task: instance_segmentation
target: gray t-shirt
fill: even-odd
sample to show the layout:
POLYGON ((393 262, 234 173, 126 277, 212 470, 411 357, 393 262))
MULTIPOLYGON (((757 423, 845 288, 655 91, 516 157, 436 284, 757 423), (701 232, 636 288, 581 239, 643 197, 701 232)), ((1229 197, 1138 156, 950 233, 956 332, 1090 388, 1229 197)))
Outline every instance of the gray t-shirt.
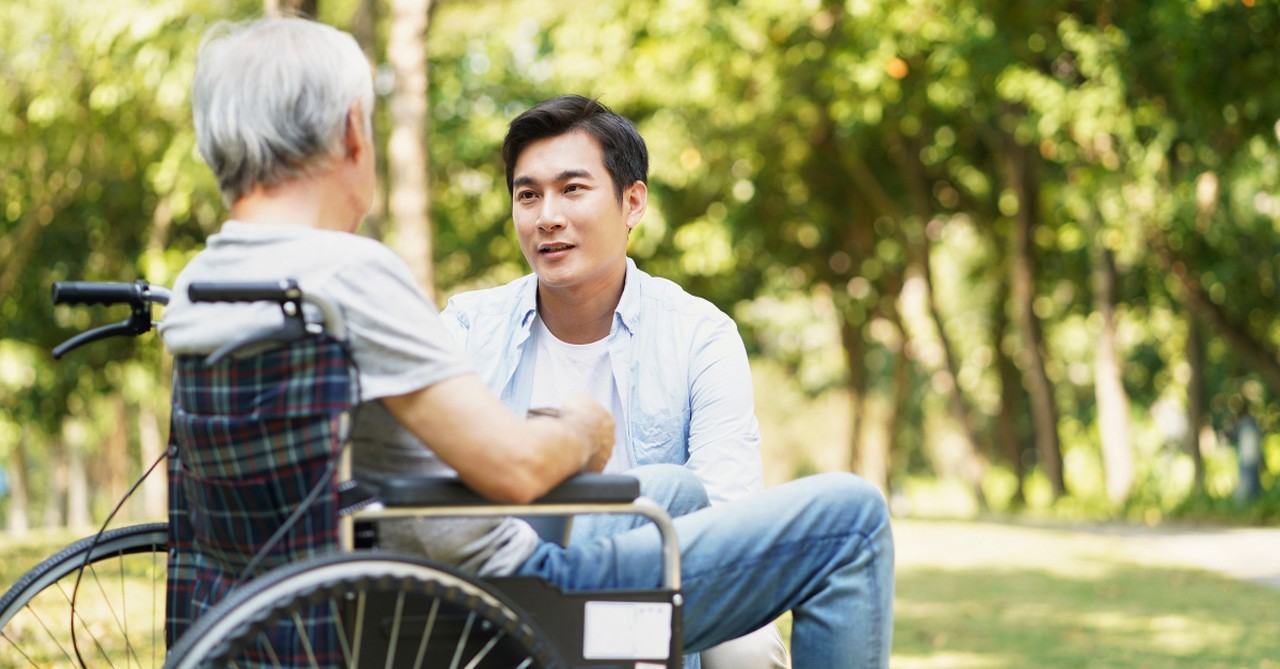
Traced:
MULTIPOLYGON (((235 339, 281 322, 280 308, 273 304, 191 303, 187 297, 187 286, 196 281, 272 281, 295 278, 304 292, 322 295, 341 306, 359 374, 361 403, 355 412, 352 434, 354 476, 375 488, 385 476, 457 474, 396 420, 378 399, 409 393, 473 370, 441 322, 438 311, 419 291, 407 266, 392 250, 373 240, 346 233, 289 225, 265 225, 228 221, 178 276, 158 330, 171 355, 206 354, 235 339)), ((510 575, 530 555, 537 543, 536 533, 525 523, 515 518, 410 519, 380 522, 380 543, 388 549, 412 551, 484 575, 510 575)))

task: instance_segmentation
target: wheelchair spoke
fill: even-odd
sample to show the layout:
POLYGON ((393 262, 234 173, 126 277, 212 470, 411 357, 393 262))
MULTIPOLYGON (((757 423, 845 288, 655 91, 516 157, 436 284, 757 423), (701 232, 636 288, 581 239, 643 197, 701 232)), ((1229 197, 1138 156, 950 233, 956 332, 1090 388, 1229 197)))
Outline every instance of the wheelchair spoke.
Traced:
POLYGON ((463 669, 475 669, 480 662, 485 658, 494 647, 503 637, 503 632, 500 629, 463 669))
POLYGON ((401 623, 403 619, 403 613, 405 598, 404 592, 397 593, 395 608, 395 612, 393 620, 385 665, 385 669, 392 669, 397 653, 397 643, 399 639, 401 623))
POLYGON ((462 653, 469 638, 471 629, 475 619, 475 611, 469 612, 467 620, 454 652, 453 659, 450 665, 450 669, 458 669, 458 664, 462 653))
MULTIPOLYGON (((343 658, 348 667, 355 666, 353 658, 352 648, 346 635, 341 633, 336 635, 343 658)), ((344 628, 344 620, 339 602, 337 598, 331 597, 328 600, 330 614, 334 620, 339 630, 344 628)))
POLYGON ((422 637, 414 664, 414 669, 421 669, 428 644, 432 634, 436 618, 440 605, 440 598, 433 598, 431 607, 423 630, 422 637))

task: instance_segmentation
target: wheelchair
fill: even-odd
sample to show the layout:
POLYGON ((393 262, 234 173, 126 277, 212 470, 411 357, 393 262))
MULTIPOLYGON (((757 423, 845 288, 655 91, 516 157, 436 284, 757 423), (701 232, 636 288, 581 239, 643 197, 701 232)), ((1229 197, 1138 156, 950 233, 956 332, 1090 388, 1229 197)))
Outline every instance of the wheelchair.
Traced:
MULTIPOLYGON (((357 387, 339 309, 319 295, 304 294, 293 281, 275 283, 193 284, 188 294, 193 301, 265 303, 281 312, 280 326, 250 335, 207 356, 178 356, 175 360, 170 446, 164 458, 169 472, 169 521, 103 531, 65 548, 24 575, 0 600, 0 635, 17 654, 12 666, 317 667, 446 667, 450 669, 615 668, 651 669, 682 666, 679 554, 674 528, 665 511, 639 495, 638 481, 627 476, 584 474, 569 479, 530 506, 491 503, 452 477, 397 476, 381 481, 373 492, 351 479, 348 435, 357 387), (422 557, 385 550, 377 546, 377 522, 397 518, 507 516, 556 519, 591 513, 636 513, 655 523, 663 539, 663 583, 655 590, 564 591, 539 579, 518 576, 481 578, 422 557), (43 634, 57 650, 49 657, 29 651, 43 634)), ((133 284, 55 284, 55 304, 129 304, 132 315, 124 322, 80 334, 54 350, 55 357, 102 337, 149 332, 151 303, 167 303, 168 291, 137 281, 133 284)), ((561 525, 553 539, 568 536, 561 525)))

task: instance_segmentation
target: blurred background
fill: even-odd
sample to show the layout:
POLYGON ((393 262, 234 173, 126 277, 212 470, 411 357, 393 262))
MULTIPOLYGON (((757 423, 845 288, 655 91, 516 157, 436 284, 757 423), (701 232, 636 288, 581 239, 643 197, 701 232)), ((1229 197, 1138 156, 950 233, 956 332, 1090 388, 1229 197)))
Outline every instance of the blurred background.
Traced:
MULTIPOLYGON (((514 239, 499 147, 508 120, 535 102, 567 91, 594 97, 636 121, 651 151, 650 209, 631 241, 639 266, 713 301, 739 322, 753 360, 768 479, 774 483, 817 471, 854 470, 879 485, 902 518, 994 518, 1155 526, 1167 521, 1268 526, 1280 519, 1280 313, 1275 309, 1280 270, 1280 4, 1272 0, 601 0, 571 3, 528 0, 7 0, 0 9, 0 530, 18 538, 47 528, 95 526, 162 449, 167 432, 168 362, 155 336, 96 344, 55 363, 48 350, 77 331, 126 316, 110 310, 52 307, 49 286, 60 279, 168 283, 226 216, 214 183, 195 151, 187 95, 200 35, 214 22, 290 10, 355 33, 376 69, 382 191, 362 231, 400 251, 438 304, 459 290, 496 285, 528 271, 514 239)), ((125 518, 162 517, 165 490, 157 474, 130 499, 125 518)))
MULTIPOLYGON (((49 348, 88 327, 125 319, 118 309, 52 307, 49 285, 61 279, 169 283, 226 216, 213 180, 195 152, 187 95, 199 38, 213 22, 281 12, 307 14, 357 35, 375 69, 381 192, 362 232, 397 248, 435 302, 526 273, 512 228, 499 146, 509 119, 543 98, 570 92, 596 97, 637 122, 652 154, 649 213, 631 237, 631 255, 644 270, 677 281, 736 317, 752 358, 768 484, 848 468, 880 486, 896 511, 897 581, 893 666, 897 669, 1148 668, 1280 668, 1280 445, 1280 83, 1280 2, 1269 0, 599 0, 576 3, 532 0, 0 0, 0 588, 104 519, 166 444, 170 365, 155 334, 95 344, 54 363, 49 348)), ((165 517, 163 467, 132 495, 114 524, 165 517)))

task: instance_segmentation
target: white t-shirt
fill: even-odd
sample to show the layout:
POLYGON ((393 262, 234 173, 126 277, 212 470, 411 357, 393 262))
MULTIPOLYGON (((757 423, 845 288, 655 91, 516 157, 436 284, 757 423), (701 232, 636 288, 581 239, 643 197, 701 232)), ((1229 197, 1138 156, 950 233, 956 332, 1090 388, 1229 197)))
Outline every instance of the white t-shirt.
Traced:
POLYGON ((539 316, 535 316, 531 333, 536 347, 530 399, 530 408, 560 408, 567 396, 576 393, 584 393, 602 406, 609 407, 616 421, 614 450, 604 471, 608 473, 625 471, 633 466, 629 450, 626 446, 626 427, 622 405, 611 363, 607 337, 588 344, 572 344, 561 341, 552 334, 539 316))
MULTIPOLYGON (((316 292, 341 306, 358 371, 362 403, 355 409, 351 434, 354 477, 376 489, 379 481, 392 475, 454 475, 454 471, 393 417, 378 399, 406 394, 474 370, 450 336, 435 306, 420 292, 405 262, 381 242, 351 234, 292 225, 265 225, 228 221, 179 275, 158 331, 171 355, 206 354, 248 333, 279 323, 282 318, 277 304, 191 303, 186 296, 189 284, 200 281, 272 281, 295 278, 304 293, 316 292)), ((535 549, 538 536, 528 524, 518 519, 497 517, 394 520, 380 522, 380 543, 387 548, 414 552, 485 575, 511 574, 535 549)))

